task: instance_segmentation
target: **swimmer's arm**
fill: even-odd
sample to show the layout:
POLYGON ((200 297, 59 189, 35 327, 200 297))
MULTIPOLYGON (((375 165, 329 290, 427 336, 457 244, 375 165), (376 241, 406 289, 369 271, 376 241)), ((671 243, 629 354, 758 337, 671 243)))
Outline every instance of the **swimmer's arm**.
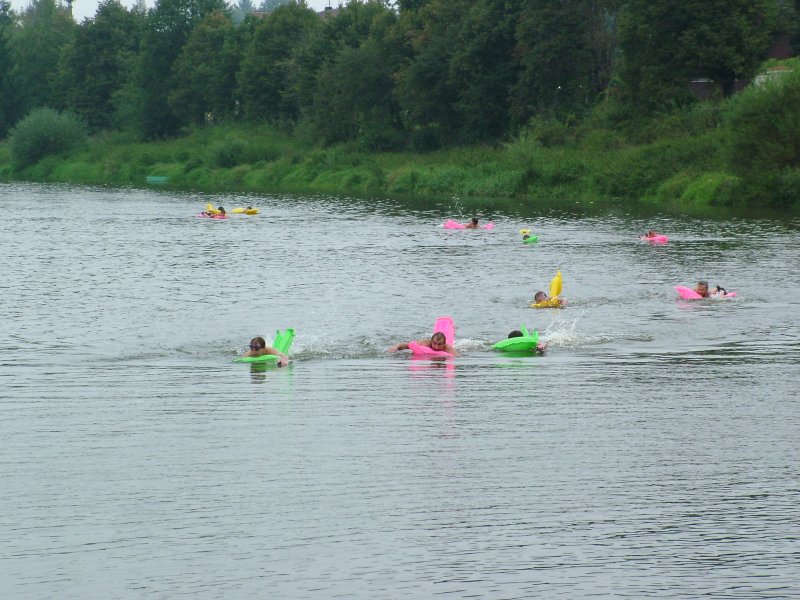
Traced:
POLYGON ((445 348, 446 352, 447 352, 454 356, 461 356, 461 353, 452 346, 448 344, 446 344, 445 348))
POLYGON ((267 346, 262 350, 262 354, 269 354, 274 355, 279 357, 277 364, 280 366, 286 366, 289 360, 287 355, 284 354, 272 347, 267 346))
POLYGON ((403 342, 390 347, 388 350, 390 352, 395 352, 401 350, 407 350, 409 347, 409 342, 403 342))

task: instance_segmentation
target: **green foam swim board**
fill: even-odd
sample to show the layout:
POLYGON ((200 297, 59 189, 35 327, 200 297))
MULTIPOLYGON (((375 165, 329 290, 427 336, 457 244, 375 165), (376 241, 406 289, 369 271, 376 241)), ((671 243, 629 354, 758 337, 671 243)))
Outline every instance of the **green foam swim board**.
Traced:
POLYGON ((524 244, 531 244, 536 243, 540 240, 538 240, 538 236, 534 235, 530 235, 528 239, 524 240, 523 241, 524 244))
MULTIPOLYGON (((285 355, 288 351, 295 336, 295 331, 291 327, 283 331, 277 330, 272 346, 274 348, 285 355)), ((263 363, 276 362, 280 356, 269 354, 252 357, 241 357, 233 360, 236 363, 263 363)))
POLYGON ((521 326, 519 330, 523 333, 522 337, 509 338, 501 341, 493 345, 492 348, 503 352, 527 352, 535 349, 538 343, 539 335, 536 329, 533 333, 529 333, 525 326, 521 326))

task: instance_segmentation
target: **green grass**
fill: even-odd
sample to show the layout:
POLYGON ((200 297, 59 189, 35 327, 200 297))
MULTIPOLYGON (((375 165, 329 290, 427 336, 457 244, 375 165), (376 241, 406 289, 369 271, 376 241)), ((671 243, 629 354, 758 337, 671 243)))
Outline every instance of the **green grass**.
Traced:
POLYGON ((581 124, 570 126, 537 122, 503 145, 451 148, 429 153, 369 153, 353 142, 320 149, 301 135, 294 136, 268 126, 226 125, 193 129, 180 138, 143 144, 120 134, 101 134, 68 156, 49 156, 25 169, 13 171, 7 143, 0 143, 0 180, 14 179, 92 184, 145 186, 149 175, 168 177, 167 188, 207 191, 278 192, 316 192, 357 195, 388 195, 427 199, 450 198, 528 201, 641 202, 683 211, 752 205, 789 211, 800 211, 800 202, 792 195, 798 180, 798 170, 786 169, 748 180, 732 170, 728 162, 731 133, 725 129, 726 113, 737 99, 724 104, 699 104, 672 114, 658 115, 644 121, 618 123, 601 110, 581 124))

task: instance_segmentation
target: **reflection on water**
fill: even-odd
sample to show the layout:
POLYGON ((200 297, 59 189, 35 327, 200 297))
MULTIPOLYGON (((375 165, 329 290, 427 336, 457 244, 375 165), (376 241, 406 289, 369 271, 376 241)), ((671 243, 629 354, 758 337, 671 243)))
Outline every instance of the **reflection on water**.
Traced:
POLYGON ((4 414, 0 436, 0 536, 3 589, 7 597, 145 597, 416 598, 444 594, 493 598, 603 595, 770 598, 800 596, 798 564, 800 317, 797 223, 755 219, 703 220, 628 213, 494 205, 475 210, 482 220, 495 220, 495 231, 448 231, 438 227, 446 218, 468 218, 461 205, 325 198, 204 196, 143 191, 0 185, 0 205, 4 210, 0 377, 4 414), (385 352, 390 344, 429 335, 430 323, 444 313, 454 316, 459 359, 423 361, 385 352), (231 364, 252 337, 291 326, 298 331, 289 367, 231 364), (492 344, 523 324, 550 343, 546 356, 510 356, 489 351, 492 344), (682 302, 671 288, 703 279, 740 293, 734 301, 682 302), (527 304, 559 268, 564 276, 565 310, 534 311, 527 304), (204 203, 260 206, 261 214, 218 222, 193 218, 204 203), (650 227, 671 235, 666 246, 643 245, 636 237, 650 227), (521 245, 517 231, 527 226, 541 239, 535 247, 521 245))

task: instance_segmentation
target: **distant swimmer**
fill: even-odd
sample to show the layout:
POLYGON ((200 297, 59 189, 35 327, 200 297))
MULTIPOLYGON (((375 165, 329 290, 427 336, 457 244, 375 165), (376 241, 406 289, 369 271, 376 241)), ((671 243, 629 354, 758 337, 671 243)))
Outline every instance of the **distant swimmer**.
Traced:
POLYGON ((544 291, 537 291, 534 296, 534 303, 530 306, 537 308, 562 308, 566 306, 567 302, 565 298, 554 297, 548 296, 544 291))
POLYGON ((255 337, 250 342, 249 347, 249 351, 242 356, 247 357, 254 357, 266 355, 274 355, 279 357, 277 363, 278 366, 287 366, 289 359, 286 355, 274 348, 267 346, 263 337, 255 337))
POLYGON ((479 227, 479 222, 478 218, 474 217, 473 217, 469 223, 464 224, 464 228, 467 229, 478 229, 479 227))
POLYGON ((712 292, 709 289, 708 282, 704 280, 698 282, 697 287, 693 291, 703 298, 709 298, 717 296, 724 296, 728 295, 728 291, 721 286, 717 285, 712 292))
POLYGON ((390 347, 387 351, 392 352, 396 352, 400 350, 406 350, 410 349, 409 344, 415 343, 416 345, 428 348, 434 351, 450 353, 453 356, 460 356, 460 354, 454 347, 447 343, 445 334, 441 332, 435 332, 430 338, 417 340, 414 342, 408 342, 400 343, 390 347))

